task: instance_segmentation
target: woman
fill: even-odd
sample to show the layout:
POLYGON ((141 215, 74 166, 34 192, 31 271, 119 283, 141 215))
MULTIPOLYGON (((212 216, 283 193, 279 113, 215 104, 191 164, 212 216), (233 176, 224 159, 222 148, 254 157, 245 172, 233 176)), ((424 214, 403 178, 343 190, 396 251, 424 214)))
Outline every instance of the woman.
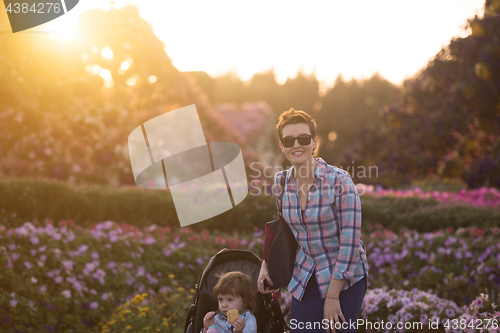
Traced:
MULTIPOLYGON (((279 184, 282 176, 286 176, 286 184, 283 199, 283 216, 289 225, 298 243, 293 276, 287 288, 293 296, 290 317, 290 332, 356 332, 356 319, 359 315, 367 285, 368 267, 365 248, 361 236, 361 208, 358 194, 350 176, 346 171, 330 165, 320 158, 312 158, 317 145, 316 123, 307 113, 291 109, 280 115, 277 127, 282 153, 293 166, 287 171, 278 173, 275 177, 275 185, 279 184)), ((263 290, 260 281, 264 280, 273 285, 268 273, 267 264, 264 260, 260 269, 258 288, 261 293, 271 293, 269 289, 263 290)))

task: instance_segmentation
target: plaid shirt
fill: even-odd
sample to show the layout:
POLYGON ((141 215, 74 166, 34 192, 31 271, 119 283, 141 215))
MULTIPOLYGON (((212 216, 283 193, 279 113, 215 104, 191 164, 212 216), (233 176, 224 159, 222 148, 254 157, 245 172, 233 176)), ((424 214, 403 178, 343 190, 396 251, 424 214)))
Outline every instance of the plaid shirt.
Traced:
MULTIPOLYGON (((360 200, 354 184, 348 172, 328 164, 319 157, 314 182, 308 193, 307 206, 302 219, 300 200, 296 183, 293 177, 293 167, 288 171, 283 199, 283 216, 289 225, 298 242, 298 247, 293 275, 287 289, 298 300, 302 299, 307 283, 314 271, 322 298, 326 297, 327 290, 331 279, 346 280, 342 290, 347 289, 368 274, 368 267, 366 253, 361 234, 361 209, 360 200)), ((280 186, 281 177, 285 172, 280 172, 274 177, 275 186, 280 186)), ((279 208, 280 191, 276 191, 276 200, 279 208)))

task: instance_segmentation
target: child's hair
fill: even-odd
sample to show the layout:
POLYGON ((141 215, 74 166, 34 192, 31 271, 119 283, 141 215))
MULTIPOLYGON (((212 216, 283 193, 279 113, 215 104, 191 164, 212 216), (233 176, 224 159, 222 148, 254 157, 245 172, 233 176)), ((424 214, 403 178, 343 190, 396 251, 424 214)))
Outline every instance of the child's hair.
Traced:
POLYGON ((220 295, 228 295, 239 296, 242 298, 245 308, 251 312, 255 312, 256 306, 255 296, 250 278, 246 275, 241 272, 237 271, 227 272, 221 276, 213 291, 216 298, 220 295))

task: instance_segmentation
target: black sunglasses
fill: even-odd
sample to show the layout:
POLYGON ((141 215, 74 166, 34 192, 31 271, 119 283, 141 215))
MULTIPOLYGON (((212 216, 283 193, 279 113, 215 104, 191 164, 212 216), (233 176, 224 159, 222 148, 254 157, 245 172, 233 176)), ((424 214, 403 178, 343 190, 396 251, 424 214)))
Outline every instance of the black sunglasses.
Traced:
POLYGON ((311 142, 312 136, 310 135, 301 135, 297 137, 290 137, 292 136, 285 137, 280 140, 283 146, 287 148, 293 147, 295 143, 295 140, 299 140, 298 141, 301 146, 309 145, 311 142))

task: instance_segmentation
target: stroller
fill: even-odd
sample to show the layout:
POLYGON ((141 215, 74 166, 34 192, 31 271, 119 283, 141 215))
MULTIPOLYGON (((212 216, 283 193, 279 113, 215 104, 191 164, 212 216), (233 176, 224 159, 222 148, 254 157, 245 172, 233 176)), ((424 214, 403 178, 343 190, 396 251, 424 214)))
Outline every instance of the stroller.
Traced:
POLYGON ((216 275, 231 271, 240 271, 249 276, 253 284, 254 291, 256 296, 257 309, 254 314, 257 321, 257 333, 283 333, 287 327, 278 301, 270 294, 261 294, 257 288, 257 281, 262 261, 257 255, 250 251, 244 250, 235 250, 223 249, 211 258, 207 266, 198 278, 196 286, 196 291, 193 304, 191 306, 185 321, 184 333, 199 333, 203 327, 203 319, 206 313, 214 310, 218 308, 218 304, 213 294, 213 290, 219 279, 216 275))

